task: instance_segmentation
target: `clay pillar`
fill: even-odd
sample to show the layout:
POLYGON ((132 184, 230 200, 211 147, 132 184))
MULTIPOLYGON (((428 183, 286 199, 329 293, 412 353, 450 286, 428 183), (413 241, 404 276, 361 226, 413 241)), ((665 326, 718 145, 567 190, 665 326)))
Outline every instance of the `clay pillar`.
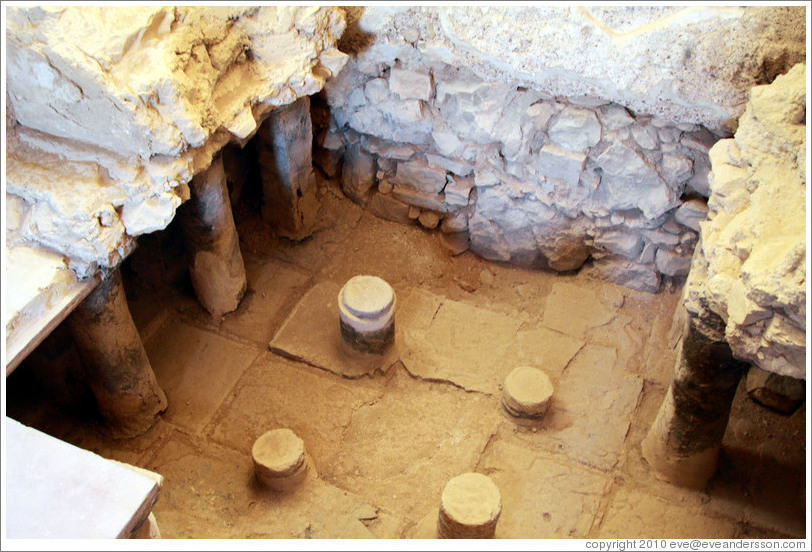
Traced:
POLYGON ((312 166, 312 129, 309 97, 304 96, 292 104, 273 111, 257 132, 257 145, 264 197, 262 211, 263 219, 271 225, 279 236, 298 241, 308 237, 312 231, 319 205, 316 196, 315 176, 312 166))
POLYGON ((748 365, 734 358, 725 338, 725 324, 718 315, 707 311, 700 317, 689 312, 684 318, 683 334, 673 379, 653 425, 642 443, 643 456, 659 477, 678 485, 703 489, 716 469, 722 440, 725 432, 733 399, 741 377, 748 365))
POLYGON ((195 176, 190 186, 191 198, 181 209, 183 226, 190 252, 190 271, 193 286, 201 305, 216 318, 220 318, 224 314, 236 310, 246 290, 247 284, 245 270, 228 195, 222 158, 218 155, 207 170, 195 176))
POLYGON ((149 430, 156 420, 157 415, 166 409, 167 401, 164 392, 160 389, 129 311, 120 273, 117 269, 112 275, 100 283, 71 314, 68 321, 83 363, 85 380, 95 395, 99 411, 109 423, 114 434, 123 437, 134 437, 149 430))

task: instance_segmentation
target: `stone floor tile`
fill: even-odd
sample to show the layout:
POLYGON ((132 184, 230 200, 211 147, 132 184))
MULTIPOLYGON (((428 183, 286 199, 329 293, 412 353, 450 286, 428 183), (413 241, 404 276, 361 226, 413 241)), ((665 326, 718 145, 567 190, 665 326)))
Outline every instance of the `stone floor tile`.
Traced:
POLYGON ((221 331, 228 335, 234 335, 264 346, 271 340, 274 329, 278 328, 285 314, 284 309, 293 301, 301 297, 301 293, 309 286, 310 278, 306 272, 287 264, 271 260, 263 263, 246 260, 246 272, 248 283, 248 290, 236 311, 225 315, 220 327, 221 331))
POLYGON ((550 407, 536 431, 520 431, 517 435, 531 446, 540 450, 566 454, 572 461, 606 471, 613 468, 621 457, 621 453, 632 416, 642 389, 643 380, 635 375, 627 373, 618 365, 614 349, 587 344, 578 353, 569 365, 560 379, 551 378, 555 389, 550 407))
MULTIPOLYGON (((313 472, 297 487, 286 493, 277 493, 262 486, 255 477, 251 456, 199 440, 176 431, 148 464, 165 478, 161 497, 153 510, 165 538, 188 538, 199 534, 203 524, 217 525, 217 533, 224 538, 370 538, 374 537, 361 520, 374 520, 377 515, 376 509, 364 501, 327 483, 313 472), (191 511, 180 506, 195 504, 191 511)), ((212 531, 211 525, 204 532, 212 531)))
POLYGON ((339 452, 344 431, 349 424, 354 410, 365 404, 374 403, 382 393, 383 384, 365 380, 348 380, 316 368, 282 358, 268 351, 260 355, 248 369, 230 396, 221 406, 209 435, 214 441, 249 455, 254 441, 267 431, 279 428, 291 428, 305 443, 306 449, 320 470, 328 470, 331 461, 339 452))
MULTIPOLYGON (((310 289, 293 309, 290 315, 276 333, 270 343, 270 349, 280 355, 309 364, 348 378, 356 378, 372 374, 378 371, 385 372, 398 358, 397 345, 393 347, 383 355, 355 351, 341 337, 337 298, 341 285, 331 282, 323 282, 310 289)), ((395 324, 397 328, 402 321, 396 312, 395 324)))
POLYGON ((553 284, 550 294, 547 296, 542 317, 542 324, 550 328, 572 336, 576 338, 584 338, 587 329, 601 326, 610 322, 616 314, 615 310, 609 309, 593 288, 566 282, 559 282, 553 284))
POLYGON ((600 524, 590 536, 594 538, 651 538, 684 539, 688 538, 715 539, 733 538, 739 531, 738 523, 728 518, 710 514, 704 507, 674 501, 670 501, 649 493, 645 487, 631 486, 624 485, 617 489, 600 524))
POLYGON ((260 353, 258 349, 231 341, 213 333, 190 326, 174 316, 168 319, 161 328, 145 346, 148 357, 161 387, 167 395, 168 407, 164 415, 165 420, 197 432, 201 431, 255 357, 260 353))
POLYGON ((380 399, 355 411, 341 441, 341 450, 331 461, 329 481, 396 515, 415 520, 420 518, 437 503, 447 481, 456 475, 473 470, 486 444, 501 422, 498 399, 477 393, 469 393, 447 384, 427 382, 411 376, 400 365, 388 375, 389 383, 380 399))
POLYGON ((546 454, 529 450, 515 442, 497 439, 492 444, 477 469, 488 474, 500 490, 502 497, 502 513, 497 525, 498 536, 502 538, 556 539, 571 538, 586 538, 598 511, 601 498, 609 485, 610 476, 569 463, 565 463, 546 454))

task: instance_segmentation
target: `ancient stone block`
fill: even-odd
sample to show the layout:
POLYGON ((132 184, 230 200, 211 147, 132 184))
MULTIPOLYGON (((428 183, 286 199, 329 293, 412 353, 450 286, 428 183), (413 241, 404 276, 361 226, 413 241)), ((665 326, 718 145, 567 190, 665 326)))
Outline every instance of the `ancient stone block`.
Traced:
POLYGON ((441 225, 442 232, 447 233, 467 232, 468 228, 468 214, 464 209, 450 214, 443 218, 441 225))
POLYGON ((680 142, 683 146, 693 149, 706 156, 711 148, 719 139, 719 138, 706 129, 703 128, 694 132, 687 132, 682 135, 680 142))
POLYGON ((636 125, 631 128, 632 136, 639 146, 645 149, 653 150, 659 146, 659 140, 657 128, 651 125, 644 125, 640 126, 636 125))
POLYGON ((445 203, 452 207, 463 207, 468 205, 470 195, 474 185, 474 178, 470 177, 454 177, 448 176, 447 183, 444 189, 445 197, 445 203))
POLYGON ((677 222, 692 229, 698 233, 700 230, 699 223, 707 218, 708 212, 708 207, 707 202, 699 199, 690 199, 683 202, 681 206, 675 211, 675 218, 677 222))
POLYGON ((432 136, 435 146, 440 154, 446 156, 453 156, 461 148, 462 143, 456 135, 456 134, 449 130, 441 129, 442 128, 432 130, 432 136))
POLYGON ((682 255, 670 250, 661 247, 656 251, 655 264, 658 271, 663 274, 669 276, 686 276, 690 270, 691 262, 691 257, 682 255))
POLYGON ((417 146, 410 144, 405 144, 383 140, 374 136, 366 135, 361 137, 361 144, 364 149, 370 153, 379 155, 381 157, 392 160, 409 160, 420 150, 417 146))
POLYGON ((364 88, 364 92, 367 100, 370 104, 377 104, 387 99, 389 95, 389 85, 386 79, 380 78, 374 79, 367 82, 364 88))
POLYGON ((376 165, 375 160, 372 156, 365 153, 361 148, 359 144, 354 144, 347 147, 345 151, 344 158, 341 181, 342 189, 347 196, 355 202, 359 202, 364 200, 375 181, 376 165))
MULTIPOLYGON (((430 124, 427 120, 410 125, 399 124, 386 117, 376 106, 365 106, 357 111, 350 114, 347 119, 347 124, 358 133, 376 136, 394 142, 403 142, 411 144, 427 144, 430 137, 430 124)), ((410 105, 417 107, 414 103, 410 105)))
POLYGON ((438 214, 432 211, 427 210, 420 213, 418 220, 419 224, 425 228, 429 229, 433 229, 437 228, 441 218, 438 214))
POLYGON ((594 246, 605 250, 611 253, 624 256, 630 259, 634 259, 641 253, 643 246, 643 240, 639 234, 631 232, 613 231, 609 231, 597 235, 594 240, 594 246))
POLYGON ((427 127, 427 121, 424 120, 424 113, 422 104, 417 100, 395 101, 391 100, 377 106, 387 119, 398 125, 408 125, 418 123, 425 123, 421 126, 427 127))
POLYGON ((551 140, 558 145, 567 149, 582 152, 589 148, 594 146, 600 141, 601 133, 601 126, 593 111, 586 109, 570 107, 560 111, 551 123, 548 132, 551 140))
POLYGON ((547 144, 539 151, 537 167, 540 173, 551 178, 559 179, 571 186, 577 185, 582 171, 583 171, 586 158, 585 154, 560 147, 553 144, 547 144))
POLYGON ((621 256, 609 256, 603 258, 593 266, 595 273, 606 280, 638 290, 650 293, 658 293, 660 285, 660 274, 652 266, 639 263, 621 256))
POLYGON ((463 177, 470 175, 473 171, 473 167, 469 164, 459 159, 454 159, 441 156, 435 154, 427 153, 426 155, 426 159, 429 165, 439 167, 458 176, 463 177))
POLYGON ((639 208, 647 218, 656 218, 667 211, 678 203, 676 195, 660 177, 655 168, 636 151, 622 143, 616 142, 597 157, 596 163, 603 171, 599 192, 606 207, 610 209, 624 209, 639 208))
POLYGON ((425 159, 416 159, 411 161, 398 163, 396 175, 393 179, 393 183, 398 187, 404 187, 427 193, 436 194, 440 193, 446 185, 446 173, 445 169, 429 165, 425 159))
POLYGON ((390 194, 385 194, 373 192, 369 197, 365 207, 376 216, 395 222, 406 224, 410 224, 412 220, 409 216, 409 205, 401 201, 390 194))
POLYGON ((634 122, 634 117, 629 113, 627 109, 620 105, 616 104, 611 104, 597 109, 598 116, 602 125, 609 130, 615 130, 629 126, 634 122))
POLYGON ((389 87, 392 93, 396 94, 402 99, 414 99, 426 101, 430 99, 432 90, 431 81, 431 77, 425 73, 399 68, 392 68, 389 79, 389 87))
POLYGON ((444 196, 430 193, 427 193, 407 187, 396 185, 393 190, 392 195, 399 200, 413 206, 440 212, 445 212, 451 209, 444 201, 444 196))
POLYGON ((675 188, 679 185, 687 181, 693 174, 693 160, 686 156, 671 154, 664 154, 660 164, 662 171, 662 175, 665 181, 670 187, 675 188))

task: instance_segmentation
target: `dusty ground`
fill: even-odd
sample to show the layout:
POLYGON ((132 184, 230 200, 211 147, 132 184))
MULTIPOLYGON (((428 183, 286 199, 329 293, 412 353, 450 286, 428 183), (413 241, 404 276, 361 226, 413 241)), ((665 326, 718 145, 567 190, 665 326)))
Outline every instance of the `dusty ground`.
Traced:
POLYGON ((470 253, 451 258, 433 233, 375 218, 330 188, 323 188, 323 228, 302 244, 279 240, 248 210, 237 214, 250 288, 238 311, 214 322, 199 306, 189 287, 175 227, 145 239, 123 269, 131 309, 159 382, 168 395, 169 408, 151 432, 130 441, 108 438, 83 388, 69 375, 78 362, 69 340, 60 328, 7 380, 7 415, 86 449, 161 473, 166 481, 154 511, 164 538, 392 538, 433 536, 437 507, 444 483, 461 472, 478 471, 490 475, 502 492, 503 508, 496 535, 503 538, 668 537, 679 538, 804 537, 806 406, 790 416, 775 414, 738 393, 725 440, 720 469, 705 493, 680 489, 657 480, 640 456, 640 442, 653 420, 669 382, 675 356, 669 328, 680 289, 650 295, 595 280, 587 268, 574 275, 561 275, 487 263, 470 253), (358 368, 324 349, 339 324, 316 294, 361 273, 384 277, 398 293, 398 353, 392 361, 358 368), (253 478, 250 448, 259 434, 286 426, 302 437, 315 469, 302 487, 284 496, 265 490, 253 478), (499 412, 499 383, 517 364, 545 368, 557 389, 550 411, 539 427, 518 427, 499 412))

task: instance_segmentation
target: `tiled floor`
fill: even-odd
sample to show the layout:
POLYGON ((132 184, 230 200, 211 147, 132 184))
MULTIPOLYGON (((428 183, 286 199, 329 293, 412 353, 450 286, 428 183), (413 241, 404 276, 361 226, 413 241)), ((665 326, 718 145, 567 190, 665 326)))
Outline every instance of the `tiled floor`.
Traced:
POLYGON ((675 354, 668 332, 680 289, 651 295, 595 280, 587 267, 578 274, 559 275, 484 262, 469 252, 454 258, 444 251, 436 234, 378 219, 328 189, 323 198, 323 229, 300 245, 276 239, 261 222, 248 216, 238 224, 250 288, 238 311, 214 322, 184 286, 147 287, 150 251, 145 248, 125 271, 131 308, 157 376, 169 399, 169 408, 151 432, 130 441, 109 440, 91 409, 76 409, 53 387, 34 386, 31 375, 76 361, 65 355, 34 354, 8 381, 8 415, 84 448, 161 473, 166 480, 155 511, 163 537, 248 538, 431 537, 442 487, 451 477, 469 470, 489 474, 501 490, 504 507, 496 535, 503 538, 636 537, 803 537, 806 406, 788 418, 764 409, 738 393, 719 472, 705 493, 680 489, 656 480, 640 456, 640 442, 653 420, 669 382, 675 354), (303 297, 320 285, 338 286, 355 274, 377 274, 391 283, 398 294, 398 354, 392 363, 344 375, 332 352, 320 356, 337 325, 326 305, 303 306, 303 297), (257 436, 277 427, 289 427, 302 437, 314 468, 303 486, 284 496, 264 489, 253 479, 250 449, 257 436), (556 389, 551 410, 539 427, 518 427, 499 411, 499 383, 515 365, 535 365, 548 371, 556 389))

